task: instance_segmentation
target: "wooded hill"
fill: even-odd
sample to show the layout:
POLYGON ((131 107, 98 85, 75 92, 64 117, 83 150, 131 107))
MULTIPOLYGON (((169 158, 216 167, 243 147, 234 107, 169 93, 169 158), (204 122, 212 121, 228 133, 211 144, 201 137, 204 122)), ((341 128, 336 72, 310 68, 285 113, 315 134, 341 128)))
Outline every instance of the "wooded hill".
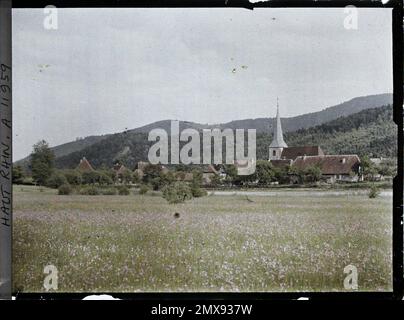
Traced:
MULTIPOLYGON (((315 127, 290 132, 285 134, 285 141, 290 146, 319 145, 328 154, 356 154, 360 156, 367 155, 371 157, 395 157, 397 150, 397 137, 396 126, 392 120, 393 114, 392 105, 364 110, 349 116, 339 118, 315 127)), ((68 155, 56 158, 56 167, 61 168, 74 168, 84 155, 95 167, 105 166, 110 167, 118 160, 130 168, 134 168, 138 161, 147 161, 148 150, 154 142, 148 142, 146 133, 127 132, 112 135, 96 143, 81 150, 68 155)), ((272 134, 258 133, 257 138, 257 159, 268 159, 268 147, 272 138, 272 134)))
MULTIPOLYGON (((289 118, 282 118, 282 124, 285 134, 285 140, 289 146, 320 145, 327 154, 355 154, 379 157, 388 157, 395 156, 396 150, 396 127, 392 121, 391 94, 375 95, 355 98, 341 104, 316 112, 289 118)), ((87 137, 51 148, 56 158, 56 166, 60 168, 74 168, 84 155, 94 167, 106 166, 111 167, 115 161, 119 161, 131 168, 135 167, 138 161, 146 161, 149 148, 154 143, 147 141, 147 134, 154 128, 161 128, 170 133, 170 120, 164 120, 120 133, 87 137)), ((257 158, 266 160, 268 156, 268 147, 272 138, 272 133, 273 118, 259 118, 233 121, 228 123, 213 125, 207 125, 184 121, 180 121, 180 131, 186 128, 192 128, 197 130, 217 128, 222 130, 226 128, 235 129, 257 129, 257 158)), ((15 163, 27 168, 29 163, 29 156, 15 163)))

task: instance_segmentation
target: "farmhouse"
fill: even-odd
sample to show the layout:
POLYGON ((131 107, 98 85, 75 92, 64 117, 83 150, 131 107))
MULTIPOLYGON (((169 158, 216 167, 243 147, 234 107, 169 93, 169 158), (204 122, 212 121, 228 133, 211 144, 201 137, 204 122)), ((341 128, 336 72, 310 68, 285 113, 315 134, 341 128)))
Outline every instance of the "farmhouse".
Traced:
POLYGON ((360 158, 356 155, 320 155, 316 156, 301 156, 297 157, 293 163, 293 166, 299 169, 304 169, 310 167, 316 167, 320 168, 322 175, 323 179, 330 183, 333 183, 337 181, 358 182, 361 178, 360 165, 360 158))
POLYGON ((360 158, 356 155, 325 155, 320 146, 305 146, 289 147, 283 139, 283 135, 279 110, 279 105, 277 102, 277 111, 273 133, 273 139, 269 147, 269 160, 275 167, 284 168, 289 166, 294 167, 300 170, 304 170, 311 167, 316 167, 321 170, 322 178, 328 182, 333 183, 337 181, 347 181, 354 182, 362 180, 361 167, 360 158))

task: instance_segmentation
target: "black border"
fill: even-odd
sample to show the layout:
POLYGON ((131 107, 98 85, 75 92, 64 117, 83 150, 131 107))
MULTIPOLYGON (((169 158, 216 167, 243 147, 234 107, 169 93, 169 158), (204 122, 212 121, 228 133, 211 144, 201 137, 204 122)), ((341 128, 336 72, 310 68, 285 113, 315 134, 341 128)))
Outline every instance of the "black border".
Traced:
POLYGON ((289 0, 272 0, 265 2, 251 3, 247 0, 224 0, 220 1, 212 0, 97 0, 55 0, 51 1, 41 0, 13 0, 12 8, 43 8, 48 5, 53 5, 59 8, 155 8, 163 7, 172 8, 180 7, 185 8, 243 8, 252 10, 256 8, 335 8, 340 8, 351 5, 361 8, 392 8, 393 52, 393 95, 394 121, 397 125, 398 144, 397 149, 397 160, 398 170, 393 182, 393 292, 387 292, 282 292, 260 293, 255 292, 247 293, 125 293, 106 292, 87 293, 23 293, 13 292, 17 300, 46 299, 52 300, 81 299, 88 295, 99 294, 109 294, 117 298, 134 300, 163 301, 167 302, 177 300, 183 301, 210 300, 224 299, 234 301, 251 301, 296 299, 306 297, 312 300, 324 300, 328 299, 339 300, 376 300, 402 300, 404 291, 403 278, 403 154, 403 25, 403 0, 391 0, 385 5, 381 1, 361 0, 348 1, 344 0, 289 0))

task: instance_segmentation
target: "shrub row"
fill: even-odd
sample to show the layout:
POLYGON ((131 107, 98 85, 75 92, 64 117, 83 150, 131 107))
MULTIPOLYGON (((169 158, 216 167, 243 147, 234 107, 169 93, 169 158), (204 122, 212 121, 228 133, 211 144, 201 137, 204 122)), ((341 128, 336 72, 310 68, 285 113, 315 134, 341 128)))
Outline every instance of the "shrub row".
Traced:
POLYGON ((94 186, 86 186, 79 188, 77 188, 77 187, 73 189, 71 185, 67 183, 64 183, 58 187, 58 194, 61 195, 68 195, 74 193, 72 192, 82 195, 118 195, 116 194, 123 195, 129 195, 130 191, 128 187, 124 186, 104 188, 102 188, 94 186))

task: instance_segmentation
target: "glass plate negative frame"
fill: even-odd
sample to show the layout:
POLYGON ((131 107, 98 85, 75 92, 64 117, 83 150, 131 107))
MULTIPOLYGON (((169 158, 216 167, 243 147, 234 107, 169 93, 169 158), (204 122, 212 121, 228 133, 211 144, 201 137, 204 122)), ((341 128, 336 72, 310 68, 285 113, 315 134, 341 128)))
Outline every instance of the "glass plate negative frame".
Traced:
MULTIPOLYGON (((300 297, 306 297, 316 299, 364 299, 401 299, 403 295, 403 192, 403 68, 403 2, 399 0, 391 0, 385 4, 380 1, 352 1, 324 0, 316 1, 310 0, 304 1, 271 0, 273 1, 251 3, 246 0, 224 0, 220 1, 212 0, 163 1, 155 0, 98 0, 94 1, 86 0, 56 0, 52 1, 36 0, 27 1, 21 0, 2 0, 2 14, 0 40, 0 63, 11 66, 11 8, 43 8, 48 5, 53 5, 59 8, 97 8, 108 7, 133 8, 187 7, 194 8, 244 8, 249 11, 258 8, 298 8, 343 7, 351 5, 361 8, 392 8, 393 54, 393 95, 394 121, 397 126, 397 175, 393 181, 393 224, 392 228, 393 240, 393 292, 328 292, 262 293, 168 293, 104 293, 110 294, 117 298, 142 300, 143 299, 153 300, 164 299, 174 300, 217 299, 245 300, 268 299, 296 299, 300 297)), ((0 276, 11 281, 12 223, 12 209, 11 180, 6 178, 7 174, 0 176, 2 204, 7 207, 11 221, 9 228, 1 227, 0 232, 0 262, 0 276)), ((7 101, 10 112, 0 108, 0 116, 2 123, 0 130, 1 147, 0 154, 10 156, 6 159, 8 164, 12 163, 11 156, 11 83, 1 83, 9 86, 9 92, 2 91, 7 101)), ((92 293, 14 293, 18 299, 80 299, 92 293)), ((11 283, 0 290, 0 298, 9 298, 11 287, 11 283)), ((4 173, 10 172, 10 166, 3 163, 1 167, 4 173)), ((11 81, 11 73, 8 79, 2 78, 2 81, 11 81)))

